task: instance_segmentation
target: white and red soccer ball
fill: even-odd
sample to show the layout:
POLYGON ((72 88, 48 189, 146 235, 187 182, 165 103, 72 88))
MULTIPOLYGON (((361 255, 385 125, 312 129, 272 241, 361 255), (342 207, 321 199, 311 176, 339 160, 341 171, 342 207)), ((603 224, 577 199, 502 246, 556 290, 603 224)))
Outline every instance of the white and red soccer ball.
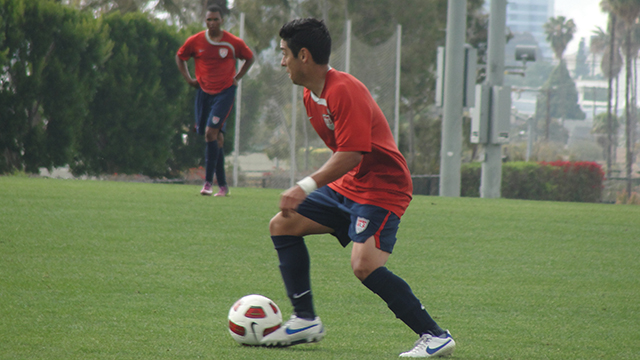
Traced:
POLYGON ((263 337, 277 330, 282 325, 282 315, 278 306, 270 299, 262 295, 252 294, 243 297, 234 303, 229 312, 228 318, 229 322, 229 331, 234 340, 243 345, 260 345, 260 342, 263 337))

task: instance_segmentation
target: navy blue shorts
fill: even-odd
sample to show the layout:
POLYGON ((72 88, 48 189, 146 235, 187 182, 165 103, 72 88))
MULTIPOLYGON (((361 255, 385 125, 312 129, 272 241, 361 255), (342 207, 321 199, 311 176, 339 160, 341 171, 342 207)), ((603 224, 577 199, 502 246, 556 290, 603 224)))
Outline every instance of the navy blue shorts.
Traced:
POLYGON ((224 133, 226 120, 231 111, 234 103, 237 86, 233 85, 232 86, 215 95, 211 95, 198 88, 195 99, 195 107, 196 129, 199 135, 204 135, 207 127, 219 129, 224 133))
POLYGON ((373 236, 376 242, 376 247, 391 254, 395 244, 400 218, 392 212, 377 206, 357 203, 336 192, 327 185, 311 193, 299 206, 297 210, 299 214, 334 230, 333 234, 345 248, 350 242, 363 243, 368 239, 373 236))

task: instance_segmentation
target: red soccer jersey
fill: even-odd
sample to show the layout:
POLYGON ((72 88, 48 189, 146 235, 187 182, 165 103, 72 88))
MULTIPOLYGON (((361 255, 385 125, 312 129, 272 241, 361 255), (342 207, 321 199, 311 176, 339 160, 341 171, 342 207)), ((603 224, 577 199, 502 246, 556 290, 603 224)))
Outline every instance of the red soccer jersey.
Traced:
POLYGON ((232 86, 234 78, 236 74, 236 59, 248 60, 252 58, 253 54, 243 40, 223 30, 223 36, 219 42, 215 42, 210 39, 208 35, 208 31, 204 30, 188 38, 177 53, 180 59, 186 61, 193 56, 195 63, 195 72, 197 81, 204 92, 211 94, 216 94, 232 86))
POLYGON ((309 89, 304 88, 304 102, 311 124, 328 147, 333 151, 356 151, 364 153, 361 163, 339 179, 328 185, 333 189, 348 198, 358 203, 374 205, 387 209, 399 216, 403 215, 412 198, 412 182, 406 162, 396 145, 386 118, 366 87, 354 77, 346 73, 330 69, 326 75, 324 88, 320 98, 316 97, 309 89))

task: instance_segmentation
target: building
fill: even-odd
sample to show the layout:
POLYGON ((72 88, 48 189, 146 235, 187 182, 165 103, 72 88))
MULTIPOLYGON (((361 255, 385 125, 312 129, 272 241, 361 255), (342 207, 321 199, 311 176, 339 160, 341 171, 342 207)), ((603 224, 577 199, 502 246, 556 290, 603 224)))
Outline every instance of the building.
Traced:
MULTIPOLYGON (((529 33, 535 38, 543 56, 548 59, 552 59, 553 55, 552 49, 546 40, 546 36, 542 25, 547 22, 549 18, 554 17, 555 12, 554 7, 554 0, 509 0, 507 4, 506 15, 506 26, 515 34, 529 33)), ((489 12, 491 0, 487 0, 485 4, 485 9, 489 12)))

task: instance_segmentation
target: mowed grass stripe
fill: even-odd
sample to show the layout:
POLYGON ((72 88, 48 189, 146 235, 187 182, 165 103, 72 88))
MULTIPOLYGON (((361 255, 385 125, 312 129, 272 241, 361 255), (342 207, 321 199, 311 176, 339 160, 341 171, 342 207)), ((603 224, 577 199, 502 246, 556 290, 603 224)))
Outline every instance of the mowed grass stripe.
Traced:
MULTIPOLYGON (((328 330, 327 337, 321 343, 284 349, 249 348, 238 346, 227 333, 227 311, 236 299, 250 293, 261 293, 279 303, 286 319, 291 312, 277 266, 277 257, 268 235, 268 221, 277 211, 280 190, 233 188, 229 198, 200 197, 199 186, 0 177, 0 358, 33 359, 351 359, 394 358, 411 347, 416 336, 352 275, 349 263, 349 247, 343 250, 330 235, 307 237, 312 263, 312 281, 317 310, 328 330)), ((458 344, 454 359, 580 359, 595 358, 640 359, 640 207, 614 205, 416 196, 402 220, 397 245, 387 267, 405 279, 438 322, 451 331, 458 344)))

